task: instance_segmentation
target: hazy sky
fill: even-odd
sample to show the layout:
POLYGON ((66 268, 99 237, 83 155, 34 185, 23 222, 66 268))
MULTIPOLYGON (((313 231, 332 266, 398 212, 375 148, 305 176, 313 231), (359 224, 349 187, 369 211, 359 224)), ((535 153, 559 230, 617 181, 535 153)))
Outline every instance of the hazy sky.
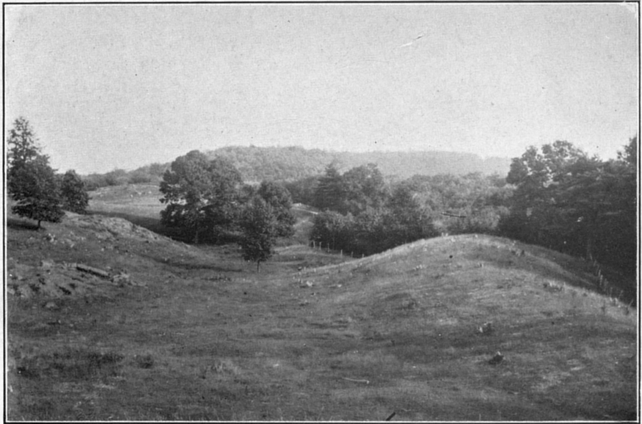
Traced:
POLYGON ((52 165, 62 171, 73 168, 82 174, 134 168, 154 162, 167 162, 194 149, 211 150, 225 145, 290 146, 356 151, 381 150, 443 150, 512 157, 521 155, 528 146, 566 140, 603 158, 612 158, 639 130, 638 15, 637 4, 429 4, 353 4, 59 5, 5 5, 5 132, 16 118, 23 115, 31 122, 52 165))

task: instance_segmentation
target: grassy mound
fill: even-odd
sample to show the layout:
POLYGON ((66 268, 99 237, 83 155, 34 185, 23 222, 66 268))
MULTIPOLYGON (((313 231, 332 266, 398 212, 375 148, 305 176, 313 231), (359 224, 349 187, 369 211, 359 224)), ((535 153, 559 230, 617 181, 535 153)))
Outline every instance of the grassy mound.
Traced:
POLYGON ((456 236, 421 241, 371 257, 355 259, 298 245, 283 247, 258 275, 253 264, 243 262, 236 247, 187 246, 119 220, 97 216, 69 218, 59 224, 47 224, 44 231, 33 231, 14 219, 8 227, 7 252, 17 281, 42 278, 46 281, 61 282, 52 275, 73 279, 79 276, 66 264, 81 263, 116 274, 127 273, 136 284, 120 286, 94 275, 86 285, 103 289, 59 296, 52 301, 48 290, 21 297, 16 290, 7 296, 8 359, 7 390, 9 420, 382 420, 394 414, 392 420, 635 420, 637 403, 636 310, 614 299, 596 294, 595 279, 585 263, 561 254, 499 238, 483 236, 456 236))
POLYGON ((370 342, 370 349, 342 353, 333 364, 355 380, 369 383, 332 392, 338 397, 373 402, 383 399, 403 412, 399 418, 430 420, 472 419, 630 419, 635 416, 636 390, 636 311, 617 300, 599 295, 591 290, 595 283, 589 273, 581 272, 582 263, 567 256, 503 239, 483 236, 459 236, 421 241, 372 257, 304 274, 302 278, 318 287, 332 290, 333 295, 320 297, 314 305, 314 322, 328 331, 328 337, 360 337, 370 342), (502 361, 492 365, 496 353, 501 351, 502 361), (431 399, 430 406, 423 404, 426 398, 431 399))

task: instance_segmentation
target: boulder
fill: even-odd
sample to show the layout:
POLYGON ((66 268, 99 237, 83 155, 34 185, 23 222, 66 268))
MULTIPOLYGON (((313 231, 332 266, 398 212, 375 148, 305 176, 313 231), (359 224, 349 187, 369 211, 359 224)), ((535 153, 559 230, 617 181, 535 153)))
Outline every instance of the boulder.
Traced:
POLYGON ((120 272, 119 274, 112 276, 111 280, 113 283, 118 285, 122 287, 129 284, 133 284, 131 280, 131 279, 130 275, 124 272, 120 272))

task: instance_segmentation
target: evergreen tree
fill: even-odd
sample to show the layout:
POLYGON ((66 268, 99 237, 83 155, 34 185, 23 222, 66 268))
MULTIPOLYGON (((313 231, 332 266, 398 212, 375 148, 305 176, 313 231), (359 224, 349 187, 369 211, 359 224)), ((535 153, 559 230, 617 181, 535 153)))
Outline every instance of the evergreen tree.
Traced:
POLYGON ((11 208, 14 213, 27 218, 36 220, 40 230, 42 221, 53 222, 59 222, 64 214, 61 208, 61 200, 55 172, 49 165, 49 157, 40 154, 40 149, 36 144, 36 138, 34 132, 26 118, 20 117, 14 122, 14 126, 9 132, 8 143, 9 147, 7 181, 9 195, 18 203, 11 208))
POLYGON ((20 117, 14 121, 14 126, 9 132, 8 142, 9 146, 8 163, 10 172, 16 171, 26 164, 34 160, 38 156, 40 156, 40 147, 36 144, 37 140, 34 132, 29 122, 24 117, 20 117))
POLYGON ((341 213, 345 213, 345 189, 342 177, 337 168, 335 163, 331 163, 326 169, 325 175, 321 177, 315 192, 315 202, 314 206, 322 210, 333 210, 341 213))

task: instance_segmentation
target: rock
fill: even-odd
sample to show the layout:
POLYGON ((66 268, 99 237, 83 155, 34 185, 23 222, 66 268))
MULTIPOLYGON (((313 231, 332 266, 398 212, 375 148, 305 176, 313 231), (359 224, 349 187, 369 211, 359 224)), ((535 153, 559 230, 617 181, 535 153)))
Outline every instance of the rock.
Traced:
POLYGON ((480 327, 479 328, 479 332, 482 334, 488 335, 491 334, 493 330, 491 322, 486 322, 480 327))
POLYGON ((492 359, 490 359, 488 363, 492 365, 496 365, 502 362, 504 358, 504 356, 498 351, 492 359))
POLYGON ((128 284, 132 284, 130 275, 124 272, 120 272, 119 274, 113 276, 111 279, 112 282, 122 287, 128 284))
POLYGON ((51 309, 49 310, 56 309, 59 307, 54 303, 56 302, 47 302, 44 307, 46 309, 51 309))
POLYGON ((42 260, 40 263, 40 267, 43 269, 51 269, 53 268, 55 264, 53 260, 47 259, 46 260, 42 260))

